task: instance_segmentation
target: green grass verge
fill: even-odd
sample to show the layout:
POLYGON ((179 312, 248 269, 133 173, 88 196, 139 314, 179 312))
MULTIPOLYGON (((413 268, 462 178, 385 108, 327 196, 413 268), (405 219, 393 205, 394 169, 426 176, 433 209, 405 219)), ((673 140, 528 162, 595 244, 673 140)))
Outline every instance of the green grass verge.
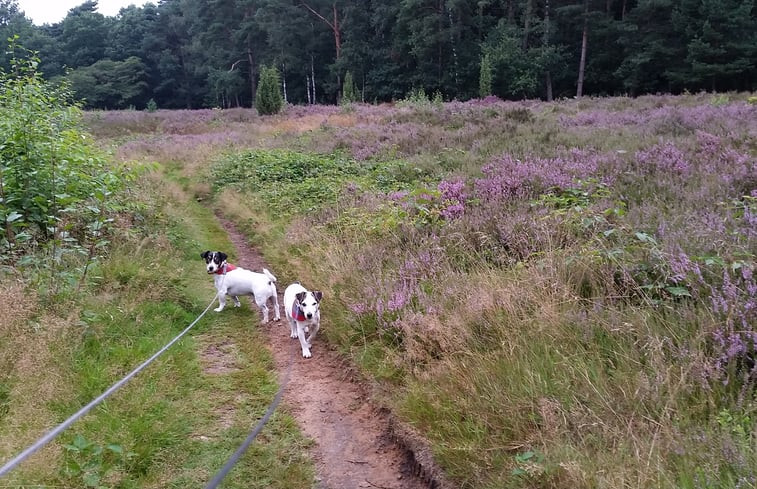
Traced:
MULTIPOLYGON (((53 462, 40 469, 39 464, 23 464, 13 474, 11 482, 21 488, 40 485, 59 487, 177 488, 204 487, 241 443, 262 416, 278 389, 274 366, 258 324, 258 311, 243 301, 243 306, 216 313, 211 309, 192 331, 122 388, 61 435, 46 451, 53 462)), ((48 427, 62 421, 162 347, 201 313, 216 292, 199 259, 200 248, 232 248, 223 230, 208 210, 191 201, 156 211, 159 232, 154 229, 142 241, 118 245, 110 257, 91 272, 91 288, 71 302, 57 305, 79 317, 62 337, 46 345, 57 364, 66 393, 48 402, 48 427)), ((306 454, 309 442, 300 435, 292 417, 280 407, 222 485, 229 488, 275 488, 312 487, 315 469, 306 454)), ((22 405, 35 399, 13 397, 13 390, 4 386, 0 391, 0 417, 0 433, 13 431, 2 422, 24 422, 22 405)), ((15 379, 24 382, 24 372, 16 372, 15 379)))

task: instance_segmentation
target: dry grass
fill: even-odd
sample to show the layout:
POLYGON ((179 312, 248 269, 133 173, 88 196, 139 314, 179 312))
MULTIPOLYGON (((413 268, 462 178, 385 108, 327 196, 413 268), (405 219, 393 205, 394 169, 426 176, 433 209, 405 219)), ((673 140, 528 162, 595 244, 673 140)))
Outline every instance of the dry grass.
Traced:
POLYGON ((296 118, 283 118, 278 120, 269 126, 264 126, 266 131, 275 132, 285 132, 294 133, 295 135, 314 130, 328 126, 341 127, 345 128, 355 126, 358 121, 358 116, 354 114, 311 114, 296 118))
MULTIPOLYGON (((8 460, 52 428, 54 417, 49 403, 67 398, 70 392, 67 387, 70 383, 66 370, 61 364, 60 358, 70 347, 68 334, 78 318, 78 310, 69 308, 68 317, 60 317, 41 312, 35 294, 17 283, 9 284, 0 285, 0 294, 3 298, 2 308, 4 312, 0 319, 0 367, 4 368, 0 379, 10 384, 8 412, 0 418, 0 460, 8 460)), ((33 456, 14 475, 22 480, 26 474, 37 479, 43 474, 51 474, 58 465, 61 455, 58 443, 53 442, 33 456)))

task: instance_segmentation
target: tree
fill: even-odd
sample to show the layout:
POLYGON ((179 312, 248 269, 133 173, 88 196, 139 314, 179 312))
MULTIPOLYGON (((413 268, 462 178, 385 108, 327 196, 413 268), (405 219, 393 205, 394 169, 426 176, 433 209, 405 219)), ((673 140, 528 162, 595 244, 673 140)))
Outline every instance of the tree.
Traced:
POLYGON ((629 11, 623 24, 619 41, 625 48, 626 54, 616 70, 616 76, 622 80, 625 88, 633 95, 658 91, 674 92, 682 88, 670 74, 682 71, 685 58, 685 44, 670 24, 674 5, 673 0, 640 0, 637 6, 629 11))
MULTIPOLYGON (((18 5, 16 0, 0 0, 0 41, 5 45, 7 40, 17 35, 28 49, 27 39, 33 34, 33 27, 30 21, 24 17, 23 12, 19 11, 18 5)), ((6 49, 0 50, 0 68, 8 69, 10 66, 10 56, 6 49)))
POLYGON ((61 22, 62 32, 60 39, 65 55, 64 59, 67 66, 73 68, 91 65, 105 57, 111 21, 106 21, 104 16, 96 12, 97 1, 88 1, 71 10, 65 19, 61 22))
POLYGON ((757 56, 757 22, 754 11, 754 2, 747 0, 681 0, 672 12, 672 24, 682 40, 686 40, 686 64, 678 71, 673 70, 669 73, 673 79, 690 88, 729 89, 744 89, 750 72, 754 73, 757 56))
POLYGON ((589 21, 588 17, 589 9, 589 0, 584 0, 583 26, 582 33, 582 38, 580 60, 579 64, 576 96, 579 98, 583 96, 583 88, 585 69, 587 50, 588 39, 589 21))
POLYGON ((82 67, 72 70, 67 77, 75 94, 79 97, 85 99, 85 105, 90 108, 117 109, 123 109, 132 106, 145 107, 148 96, 148 86, 145 80, 147 75, 144 64, 138 57, 130 57, 123 61, 101 60, 88 67, 82 67))
POLYGON ((341 103, 347 104, 358 101, 359 97, 359 92, 354 84, 353 77, 351 72, 347 71, 344 78, 343 88, 342 92, 341 103))
POLYGON ((280 87, 280 78, 278 70, 274 67, 269 67, 261 66, 260 73, 261 71, 256 97, 255 106, 259 114, 264 115, 270 115, 278 113, 281 109, 283 105, 283 99, 280 87))

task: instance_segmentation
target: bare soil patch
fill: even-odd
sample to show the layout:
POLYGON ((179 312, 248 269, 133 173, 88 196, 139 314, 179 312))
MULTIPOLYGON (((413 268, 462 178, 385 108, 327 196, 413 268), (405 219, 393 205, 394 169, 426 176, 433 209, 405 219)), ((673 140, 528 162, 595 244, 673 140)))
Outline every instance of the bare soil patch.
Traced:
POLYGON ((230 373, 240 370, 236 363, 236 345, 230 341, 224 340, 218 343, 211 343, 203 346, 200 357, 203 367, 203 371, 207 374, 213 375, 230 373))
MULTIPOLYGON (((315 340, 312 359, 302 359, 297 340, 289 338, 289 328, 284 318, 283 291, 287 284, 278 284, 280 304, 282 308, 282 321, 268 323, 264 330, 281 379, 291 364, 291 372, 284 396, 284 402, 297 420, 302 431, 315 442, 312 455, 316 462, 320 489, 380 488, 385 489, 418 489, 428 487, 440 488, 448 486, 439 479, 438 470, 433 468, 428 451, 408 439, 406 431, 397 428, 396 423, 385 409, 375 406, 366 387, 355 381, 349 365, 334 351, 330 349, 322 337, 315 340)), ((249 246, 244 236, 236 230, 232 223, 224 221, 224 227, 236 248, 237 265, 256 271, 267 266, 260 255, 249 246)))

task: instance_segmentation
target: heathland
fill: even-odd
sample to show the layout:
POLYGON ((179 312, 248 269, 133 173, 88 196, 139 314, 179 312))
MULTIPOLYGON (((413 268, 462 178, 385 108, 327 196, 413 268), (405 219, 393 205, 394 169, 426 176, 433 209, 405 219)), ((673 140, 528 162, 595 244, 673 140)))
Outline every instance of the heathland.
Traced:
MULTIPOLYGON (((7 264, 3 296, 14 296, 14 313, 0 320, 4 337, 12 338, 12 351, 2 342, 3 365, 16 365, 0 381, 0 433, 25 439, 98 391, 134 347, 146 354, 166 336, 204 305, 203 277, 190 272, 197 246, 227 243, 210 210, 220 211, 241 229, 275 269, 325 293, 323 335, 380 388, 385 405, 427 438, 437 462, 461 488, 535 487, 755 487, 757 483, 757 277, 757 109, 744 93, 505 102, 495 98, 443 103, 417 98, 390 105, 290 106, 280 115, 260 117, 251 109, 84 113, 84 125, 114 165, 132 170, 107 227, 110 242, 101 253, 79 252, 67 264, 93 262, 85 278, 33 280, 35 263, 7 264), (165 318, 138 335, 124 321, 165 318), (34 417, 22 410, 35 397, 43 401, 34 417)), ((99 463, 114 487, 142 487, 176 479, 195 485, 222 455, 206 452, 205 429, 235 430, 250 419, 218 420, 218 402, 202 393, 218 388, 199 375, 202 335, 180 350, 165 370, 121 404, 115 401, 84 425, 83 441, 119 447, 99 463), (142 430, 115 428, 123 416, 143 420, 142 430), (160 420, 157 432, 146 429, 148 418, 160 420)), ((245 347, 223 395, 253 411, 274 389, 253 329, 241 323, 223 325, 245 347), (264 363, 248 373, 247 359, 260 355, 264 363)), ((268 445, 270 462, 248 463, 249 473, 264 474, 279 487, 302 487, 297 480, 282 482, 281 473, 302 444, 288 418, 282 417, 268 445)), ((72 436, 46 453, 43 480, 65 485, 79 475, 61 468, 85 451, 72 436)), ((212 324, 202 327, 203 335, 220 334, 212 324)))

